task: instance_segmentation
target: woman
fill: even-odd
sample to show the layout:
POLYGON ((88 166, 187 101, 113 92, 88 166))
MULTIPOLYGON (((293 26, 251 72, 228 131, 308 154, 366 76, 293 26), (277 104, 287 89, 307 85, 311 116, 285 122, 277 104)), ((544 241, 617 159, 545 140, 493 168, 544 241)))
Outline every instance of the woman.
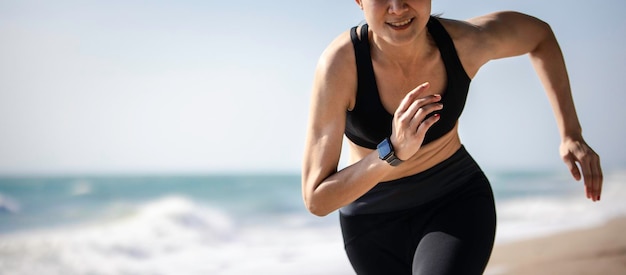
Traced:
POLYGON ((513 12, 498 12, 463 21, 431 17, 431 0, 355 0, 363 11, 367 24, 343 33, 330 44, 319 60, 312 91, 310 117, 304 154, 302 184, 305 204, 312 214, 323 216, 340 208, 340 218, 346 251, 357 274, 479 274, 483 272, 491 252, 495 233, 495 212, 492 192, 489 183, 479 167, 463 147, 457 131, 457 122, 463 108, 470 81, 484 64, 493 59, 529 54, 535 69, 544 86, 556 118, 562 141, 560 148, 561 156, 576 180, 584 179, 587 199, 600 200, 602 177, 599 157, 584 141, 573 103, 567 73, 559 46, 549 26, 536 18, 513 12), (337 172, 344 133, 349 141, 350 165, 337 172))

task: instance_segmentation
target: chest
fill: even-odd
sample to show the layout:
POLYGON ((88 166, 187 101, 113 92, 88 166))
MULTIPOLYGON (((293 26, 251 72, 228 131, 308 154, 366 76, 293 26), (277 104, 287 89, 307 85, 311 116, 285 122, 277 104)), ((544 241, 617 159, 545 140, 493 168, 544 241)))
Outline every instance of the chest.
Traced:
POLYGON ((390 114, 393 114, 405 96, 418 86, 426 82, 430 82, 430 88, 421 95, 420 97, 436 94, 444 95, 447 85, 447 78, 445 66, 440 58, 436 58, 424 64, 420 64, 403 69, 398 67, 384 64, 374 61, 373 66, 377 86, 380 99, 383 106, 390 114))

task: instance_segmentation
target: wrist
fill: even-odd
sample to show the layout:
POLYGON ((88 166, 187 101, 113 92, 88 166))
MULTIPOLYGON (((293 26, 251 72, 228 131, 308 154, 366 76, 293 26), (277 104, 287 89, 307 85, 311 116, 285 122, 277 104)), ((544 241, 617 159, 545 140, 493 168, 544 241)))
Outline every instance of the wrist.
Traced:
POLYGON ((380 159, 386 162, 390 165, 395 167, 399 165, 404 161, 402 160, 396 156, 395 150, 391 141, 389 138, 385 138, 383 141, 378 144, 377 148, 378 154, 380 159))
POLYGON ((573 132, 565 133, 561 136, 561 142, 563 143, 571 141, 576 141, 581 140, 583 139, 581 131, 577 131, 573 132))

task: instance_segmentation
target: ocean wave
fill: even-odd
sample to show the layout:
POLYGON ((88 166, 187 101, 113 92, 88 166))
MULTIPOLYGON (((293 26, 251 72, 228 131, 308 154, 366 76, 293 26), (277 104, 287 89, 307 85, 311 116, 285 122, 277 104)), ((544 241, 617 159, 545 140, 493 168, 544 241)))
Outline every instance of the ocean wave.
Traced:
MULTIPOLYGON (((242 207, 254 209, 242 214, 234 214, 222 205, 210 205, 190 196, 166 196, 133 206, 123 205, 122 215, 110 215, 96 222, 34 231, 21 231, 0 236, 0 274, 175 274, 213 274, 224 275, 247 274, 353 274, 343 248, 340 228, 335 213, 322 220, 303 211, 277 211, 269 212, 255 208, 259 202, 235 201, 242 207)), ((610 173, 605 178, 605 187, 601 202, 593 203, 585 198, 582 183, 577 183, 581 189, 576 194, 552 192, 533 192, 531 196, 506 197, 496 201, 498 214, 497 241, 503 242, 533 237, 578 227, 592 226, 620 215, 626 215, 623 199, 626 195, 626 173, 610 173)), ((113 207, 113 202, 104 207, 113 207)))
POLYGON ((70 191, 70 195, 75 196, 82 196, 87 195, 92 193, 92 184, 90 181, 86 180, 76 180, 76 181, 72 183, 71 189, 70 191))
POLYGON ((573 183, 579 185, 579 191, 561 196, 541 195, 496 201, 497 206, 498 224, 496 242, 506 242, 546 235, 573 229, 596 226, 617 217, 626 216, 626 206, 623 202, 623 198, 626 197, 626 173, 611 173, 605 178, 601 200, 595 203, 585 197, 583 184, 579 182, 573 183))
POLYGON ((0 213, 6 213, 13 214, 18 213, 20 209, 20 205, 16 200, 4 195, 0 193, 0 213))
POLYGON ((298 215, 279 218, 267 223, 249 224, 244 225, 218 209, 198 203, 188 198, 179 196, 168 196, 139 206, 122 218, 85 225, 0 235, 0 274, 198 274, 350 274, 350 268, 343 253, 340 231, 338 225, 322 227, 310 226, 312 222, 302 220, 310 219, 298 215), (328 262, 327 266, 319 266, 315 262, 328 262), (303 266, 312 267, 308 270, 302 271, 303 266))

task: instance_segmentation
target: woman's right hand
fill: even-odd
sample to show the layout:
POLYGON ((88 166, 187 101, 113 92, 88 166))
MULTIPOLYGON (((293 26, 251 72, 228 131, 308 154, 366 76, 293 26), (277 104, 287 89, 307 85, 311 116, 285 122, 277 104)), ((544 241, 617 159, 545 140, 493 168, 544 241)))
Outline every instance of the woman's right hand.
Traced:
POLYGON ((427 82, 420 85, 407 94, 396 109, 392 123, 392 133, 390 140, 394 148, 396 156, 402 160, 406 160, 413 156, 420 149, 426 133, 431 126, 439 120, 440 116, 437 114, 426 118, 430 113, 442 109, 443 105, 438 102, 442 99, 440 95, 421 96, 429 87, 429 83, 427 82))

